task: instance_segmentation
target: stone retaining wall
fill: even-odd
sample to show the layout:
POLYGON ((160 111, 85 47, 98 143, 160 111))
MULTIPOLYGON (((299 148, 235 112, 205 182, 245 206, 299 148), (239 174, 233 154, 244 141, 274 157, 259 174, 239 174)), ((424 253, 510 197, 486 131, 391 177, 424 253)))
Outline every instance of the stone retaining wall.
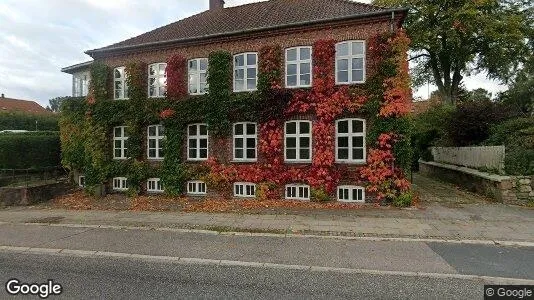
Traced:
POLYGON ((63 182, 58 182, 54 183, 24 187, 4 187, 0 188, 0 207, 5 206, 27 206, 50 200, 55 197, 66 193, 72 189, 72 186, 63 182))
POLYGON ((534 203, 534 176, 504 176, 487 173, 464 167, 434 162, 419 161, 419 169, 421 174, 443 180, 457 185, 472 192, 480 194, 506 204, 525 205, 529 203, 534 203))

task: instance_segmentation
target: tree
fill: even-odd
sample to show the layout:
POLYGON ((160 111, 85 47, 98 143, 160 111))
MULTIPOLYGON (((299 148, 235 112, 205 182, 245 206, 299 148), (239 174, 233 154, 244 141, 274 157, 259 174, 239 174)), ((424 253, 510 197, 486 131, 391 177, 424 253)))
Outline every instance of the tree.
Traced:
POLYGON ((498 99, 505 104, 509 105, 514 109, 518 111, 523 117, 534 116, 534 56, 529 63, 526 64, 524 69, 519 72, 514 81, 509 87, 509 89, 499 95, 498 99))
POLYGON ((57 97, 49 100, 49 106, 45 109, 55 112, 60 112, 61 108, 61 103, 66 99, 71 97, 63 96, 65 97, 57 97))
POLYGON ((532 55, 534 31, 533 27, 534 11, 530 0, 374 0, 374 4, 385 6, 408 7, 409 11, 405 24, 406 29, 412 41, 412 61, 416 63, 412 71, 414 84, 420 86, 428 82, 430 77, 437 87, 441 98, 448 103, 456 103, 464 76, 479 72, 486 71, 489 78, 509 83, 532 55))

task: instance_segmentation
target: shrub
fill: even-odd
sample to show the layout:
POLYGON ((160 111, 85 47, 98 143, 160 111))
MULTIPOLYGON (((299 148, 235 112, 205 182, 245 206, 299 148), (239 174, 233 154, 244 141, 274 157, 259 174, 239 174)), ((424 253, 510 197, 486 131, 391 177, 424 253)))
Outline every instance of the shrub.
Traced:
POLYGON ((27 114, 19 112, 11 113, 0 112, 0 131, 5 130, 22 130, 35 131, 36 129, 42 131, 58 131, 59 129, 58 123, 59 115, 54 114, 46 115, 39 115, 27 114))
POLYGON ((503 105, 486 100, 484 101, 468 101, 460 103, 457 107, 446 127, 447 134, 451 141, 453 146, 461 147, 464 146, 479 145, 489 137, 491 126, 499 123, 505 120, 511 116, 511 112, 503 105))
POLYGON ((60 166, 60 145, 58 132, 32 132, 30 133, 6 133, 0 134, 0 169, 15 169, 38 168, 60 166))
POLYGON ((452 120, 452 115, 454 112, 454 107, 447 105, 438 105, 433 107, 427 111, 414 117, 413 120, 413 126, 412 143, 414 150, 412 164, 412 169, 417 170, 419 158, 430 162, 433 159, 429 149, 429 147, 437 145, 444 145, 448 144, 447 139, 446 124, 452 120))
POLYGON ((408 207, 412 205, 414 197, 412 193, 410 192, 405 192, 396 197, 393 201, 393 205, 397 207, 408 207))
POLYGON ((488 145, 505 145, 506 149, 505 164, 505 170, 508 175, 534 175, 534 117, 528 118, 518 118, 509 120, 497 125, 493 126, 490 131, 491 133, 489 137, 484 143, 488 145))
POLYGON ((319 202, 326 202, 331 200, 330 196, 329 195, 324 188, 312 188, 311 191, 311 197, 312 201, 319 202))

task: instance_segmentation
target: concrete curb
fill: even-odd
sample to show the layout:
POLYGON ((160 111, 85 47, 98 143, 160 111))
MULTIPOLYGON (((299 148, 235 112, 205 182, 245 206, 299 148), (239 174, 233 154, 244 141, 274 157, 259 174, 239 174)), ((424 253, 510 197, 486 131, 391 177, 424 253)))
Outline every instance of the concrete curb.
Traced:
POLYGON ((97 229, 124 230, 162 231, 167 232, 204 234, 209 235, 233 236, 254 237, 292 238, 305 238, 328 239, 366 241, 378 241, 409 242, 466 244, 481 245, 492 245, 512 247, 534 247, 534 242, 526 241, 496 240, 451 239, 447 238, 392 237, 370 236, 355 236, 333 235, 317 234, 269 233, 246 232, 238 231, 234 232, 230 231, 219 231, 196 229, 173 228, 167 227, 152 227, 112 225, 72 224, 57 224, 35 223, 13 223, 1 222, 0 225, 42 226, 59 227, 97 229))
POLYGON ((442 279, 455 279, 479 281, 490 284, 501 284, 534 285, 534 280, 527 279, 485 276, 464 274, 440 273, 377 270, 314 266, 255 262, 223 260, 196 258, 188 258, 164 256, 157 256, 137 254, 93 251, 65 249, 54 249, 6 246, 0 246, 0 252, 6 252, 24 254, 34 254, 56 256, 81 257, 92 258, 103 258, 126 259, 156 262, 173 263, 189 265, 203 265, 226 266, 274 269, 299 270, 307 272, 321 272, 368 275, 419 277, 442 279))

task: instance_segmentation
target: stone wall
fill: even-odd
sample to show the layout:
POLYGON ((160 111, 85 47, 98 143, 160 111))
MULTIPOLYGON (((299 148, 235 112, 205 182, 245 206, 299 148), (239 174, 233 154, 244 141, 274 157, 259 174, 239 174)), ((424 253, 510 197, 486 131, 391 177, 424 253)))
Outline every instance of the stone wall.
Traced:
POLYGON ((420 173, 426 176, 435 178, 452 183, 472 192, 491 198, 501 203, 517 205, 526 205, 530 203, 534 203, 534 176, 504 176, 493 174, 483 172, 469 168, 435 162, 431 162, 419 161, 419 167, 420 173))
POLYGON ((37 185, 25 187, 4 187, 0 188, 0 207, 7 206, 27 206, 47 201, 52 199, 57 196, 65 194, 72 189, 72 186, 63 182, 56 182, 56 183, 37 185))

